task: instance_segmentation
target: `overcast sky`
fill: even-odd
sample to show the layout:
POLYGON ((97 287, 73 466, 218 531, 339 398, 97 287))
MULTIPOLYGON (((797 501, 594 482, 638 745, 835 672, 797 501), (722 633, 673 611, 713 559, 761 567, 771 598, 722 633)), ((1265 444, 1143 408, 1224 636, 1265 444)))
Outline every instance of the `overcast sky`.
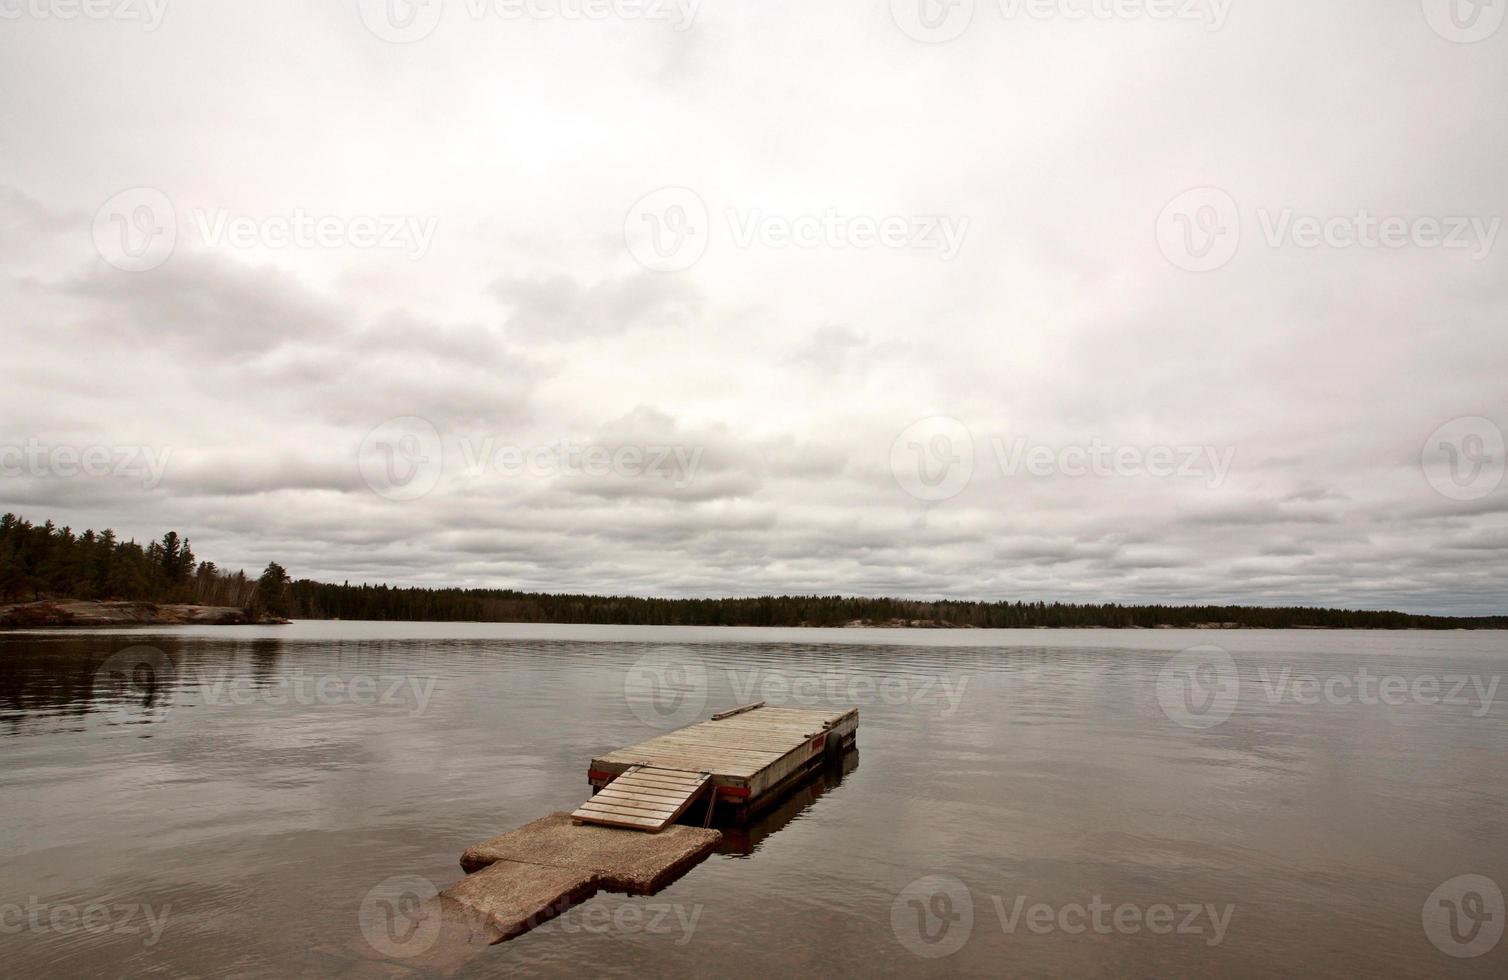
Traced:
POLYGON ((1507 3, 1159 0, 780 2, 472 2, 105 0, 84 17, 64 0, 0 0, 0 322, 7 358, 0 398, 0 505, 29 517, 147 537, 177 527, 202 557, 253 571, 275 558, 299 578, 671 595, 832 592, 962 598, 1344 604, 1420 611, 1503 612, 1508 608, 1508 488, 1501 485, 1508 412, 1508 109, 1507 3))

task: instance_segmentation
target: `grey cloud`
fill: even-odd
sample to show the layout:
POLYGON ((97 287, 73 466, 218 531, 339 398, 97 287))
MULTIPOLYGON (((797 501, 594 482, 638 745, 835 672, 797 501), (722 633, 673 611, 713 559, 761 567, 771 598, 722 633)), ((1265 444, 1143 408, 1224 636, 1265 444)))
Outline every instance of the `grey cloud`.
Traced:
POLYGON ((233 451, 218 450, 205 453, 178 452, 172 460, 163 487, 170 493, 228 497, 284 491, 321 490, 348 492, 366 489, 356 467, 349 458, 308 459, 293 454, 254 450, 233 451))
POLYGON ((836 374, 853 364, 855 352, 862 350, 869 346, 869 336, 847 326, 830 324, 819 327, 812 333, 810 341, 795 351, 789 358, 790 363, 809 367, 827 376, 836 374))
POLYGON ((507 325, 510 333, 529 339, 566 341, 619 333, 639 327, 685 324, 695 317, 702 305, 699 295, 682 281, 645 271, 633 274, 602 279, 588 285, 569 274, 537 277, 502 277, 493 284, 492 290, 508 311, 507 325))
POLYGON ((164 265, 147 273, 128 273, 96 263, 64 286, 66 292, 82 300, 91 334, 107 343, 144 345, 151 349, 185 347, 202 357, 243 359, 264 355, 290 343, 316 340, 339 332, 342 317, 335 304, 313 296, 290 276, 271 267, 252 267, 221 258, 192 253, 176 255, 164 265))

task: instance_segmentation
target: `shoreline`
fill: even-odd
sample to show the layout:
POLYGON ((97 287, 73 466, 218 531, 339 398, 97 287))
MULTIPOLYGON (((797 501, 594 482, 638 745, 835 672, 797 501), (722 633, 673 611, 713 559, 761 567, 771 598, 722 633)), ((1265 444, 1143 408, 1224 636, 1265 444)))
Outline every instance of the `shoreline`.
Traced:
MULTIPOLYGON (((27 603, 0 605, 0 634, 13 632, 151 626, 215 626, 290 625, 294 620, 279 617, 254 615, 239 607, 140 601, 43 600, 27 603)), ((993 628, 935 620, 852 620, 842 624, 824 625, 802 622, 790 624, 645 624, 543 620, 383 619, 347 619, 324 617, 303 619, 307 622, 329 623, 343 622, 463 625, 645 626, 662 628, 779 629, 808 630, 896 630, 994 632, 993 628)), ((1055 632, 1081 630, 1118 632, 1195 631, 1223 631, 1276 632, 1288 630, 1318 631, 1425 632, 1493 631, 1499 627, 1458 625, 1418 626, 1255 625, 1232 622, 1182 624, 1128 625, 1038 625, 1007 628, 1014 630, 1055 632)))
POLYGON ((128 601, 41 600, 34 602, 0 606, 0 632, 13 631, 101 627, 201 625, 287 625, 290 620, 253 614, 239 607, 128 601))

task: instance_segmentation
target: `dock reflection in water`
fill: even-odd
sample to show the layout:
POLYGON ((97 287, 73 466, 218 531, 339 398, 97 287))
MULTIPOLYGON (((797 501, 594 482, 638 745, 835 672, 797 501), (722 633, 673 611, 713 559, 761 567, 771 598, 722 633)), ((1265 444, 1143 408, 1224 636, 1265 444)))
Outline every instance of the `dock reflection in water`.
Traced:
POLYGON ((742 823, 721 824, 714 817, 714 824, 724 835, 713 853, 732 856, 749 856, 755 853, 764 841, 807 813, 825 795, 839 788, 846 777, 859 767, 860 750, 852 750, 845 753, 833 763, 823 766, 809 779, 799 785, 773 806, 742 823))

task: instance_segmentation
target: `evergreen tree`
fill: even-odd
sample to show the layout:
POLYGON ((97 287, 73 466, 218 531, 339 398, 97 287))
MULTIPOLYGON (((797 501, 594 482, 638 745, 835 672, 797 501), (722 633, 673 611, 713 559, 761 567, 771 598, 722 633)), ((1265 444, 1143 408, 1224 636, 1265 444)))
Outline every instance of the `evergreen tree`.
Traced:
POLYGON ((286 592, 289 580, 286 572, 282 566, 275 562, 270 562, 258 580, 252 596, 250 611, 256 614, 278 617, 286 617, 288 605, 286 592))

